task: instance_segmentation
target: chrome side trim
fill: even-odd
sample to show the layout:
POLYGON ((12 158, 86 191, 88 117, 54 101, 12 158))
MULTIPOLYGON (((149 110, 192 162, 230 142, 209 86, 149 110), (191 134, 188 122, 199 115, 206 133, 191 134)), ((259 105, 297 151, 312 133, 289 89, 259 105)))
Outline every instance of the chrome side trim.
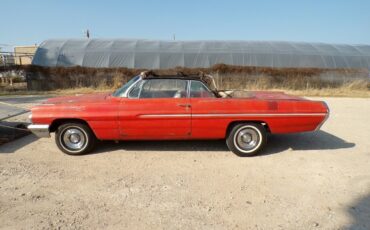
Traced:
POLYGON ((278 116, 276 117, 287 116, 291 117, 300 116, 323 116, 327 114, 323 113, 263 113, 259 114, 255 113, 256 114, 251 113, 249 114, 194 114, 191 116, 196 117, 253 117, 258 116, 271 117, 278 116))
POLYGON ((191 118, 191 114, 142 114, 144 115, 139 115, 139 118, 162 118, 179 117, 187 117, 191 118))
POLYGON ((254 114, 252 113, 248 114, 147 114, 139 115, 140 118, 152 118, 159 117, 157 118, 174 117, 281 117, 286 116, 290 117, 303 116, 325 116, 328 114, 326 113, 257 113, 254 114))
POLYGON ((42 138, 46 137, 50 137, 49 126, 50 125, 44 124, 32 124, 27 127, 33 134, 34 134, 38 137, 42 138))

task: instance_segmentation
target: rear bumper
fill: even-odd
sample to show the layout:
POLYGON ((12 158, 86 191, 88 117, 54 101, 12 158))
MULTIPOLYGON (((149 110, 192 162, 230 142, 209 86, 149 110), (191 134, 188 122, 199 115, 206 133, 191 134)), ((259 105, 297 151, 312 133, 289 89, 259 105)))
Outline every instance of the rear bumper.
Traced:
POLYGON ((49 126, 50 125, 40 124, 32 124, 27 127, 33 134, 34 134, 39 138, 50 137, 49 126))

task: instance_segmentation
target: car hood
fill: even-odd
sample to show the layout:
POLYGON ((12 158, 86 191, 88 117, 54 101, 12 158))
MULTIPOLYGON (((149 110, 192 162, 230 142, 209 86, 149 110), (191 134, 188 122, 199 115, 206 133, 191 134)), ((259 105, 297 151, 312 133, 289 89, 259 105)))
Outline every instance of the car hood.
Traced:
POLYGON ((95 94, 86 94, 71 96, 66 96, 51 98, 45 101, 44 104, 61 104, 80 103, 98 103, 105 100, 108 95, 109 97, 110 93, 97 93, 95 94))

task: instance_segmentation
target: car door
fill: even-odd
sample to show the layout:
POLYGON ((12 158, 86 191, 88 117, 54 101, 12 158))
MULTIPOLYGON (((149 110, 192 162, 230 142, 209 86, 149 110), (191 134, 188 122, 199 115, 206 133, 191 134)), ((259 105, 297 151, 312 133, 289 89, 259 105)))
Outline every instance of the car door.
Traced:
POLYGON ((225 137, 225 132, 226 128, 230 121, 231 120, 221 115, 227 113, 231 103, 233 103, 230 100, 222 98, 217 98, 201 81, 193 80, 192 79, 190 89, 190 98, 192 109, 192 133, 191 137, 195 139, 217 139, 225 137))
POLYGON ((133 87, 129 93, 127 98, 122 98, 119 113, 119 123, 121 139, 185 139, 190 136, 191 126, 191 111, 190 102, 188 96, 188 81, 179 79, 147 79, 139 82, 133 87))

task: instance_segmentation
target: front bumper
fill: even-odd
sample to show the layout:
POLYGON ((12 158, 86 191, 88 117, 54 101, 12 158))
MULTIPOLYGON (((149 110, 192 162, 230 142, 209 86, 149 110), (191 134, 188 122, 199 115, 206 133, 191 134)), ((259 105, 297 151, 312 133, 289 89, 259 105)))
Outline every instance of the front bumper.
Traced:
POLYGON ((33 134, 40 138, 49 137, 50 137, 49 126, 50 125, 38 124, 32 124, 27 127, 33 134))

